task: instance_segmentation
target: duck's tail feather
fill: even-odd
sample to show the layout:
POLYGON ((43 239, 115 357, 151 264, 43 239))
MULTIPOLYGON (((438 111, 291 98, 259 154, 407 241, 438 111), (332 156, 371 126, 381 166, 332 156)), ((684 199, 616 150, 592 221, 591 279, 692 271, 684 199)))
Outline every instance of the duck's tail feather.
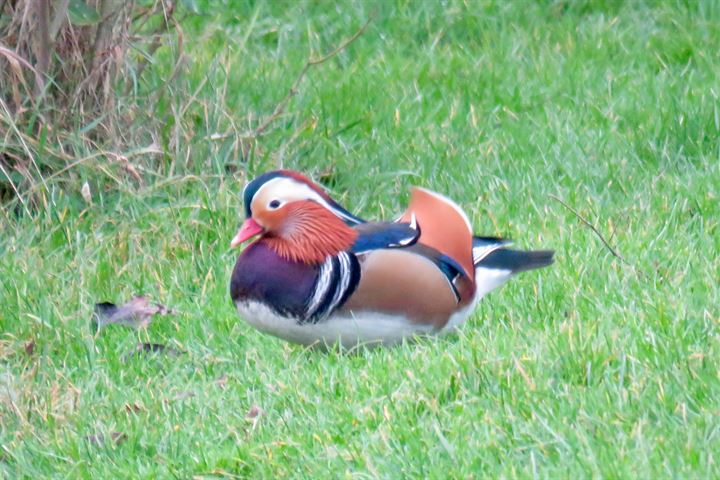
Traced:
POLYGON ((499 248, 492 251, 482 258, 475 266, 498 270, 508 270, 513 273, 517 273, 525 271, 544 267, 553 263, 554 259, 554 251, 550 250, 527 251, 515 250, 504 248, 499 248))

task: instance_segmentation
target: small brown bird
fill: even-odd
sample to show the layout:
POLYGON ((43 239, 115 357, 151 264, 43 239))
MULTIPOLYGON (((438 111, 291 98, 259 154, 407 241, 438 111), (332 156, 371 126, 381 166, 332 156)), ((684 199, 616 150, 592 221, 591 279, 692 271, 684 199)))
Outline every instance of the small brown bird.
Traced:
POLYGON ((174 312, 162 304, 156 303, 151 304, 146 296, 141 295, 134 297, 126 303, 118 307, 115 303, 107 302, 96 303, 92 321, 94 327, 99 330, 110 324, 117 324, 136 329, 141 328, 146 328, 151 322, 155 315, 168 315, 174 312))

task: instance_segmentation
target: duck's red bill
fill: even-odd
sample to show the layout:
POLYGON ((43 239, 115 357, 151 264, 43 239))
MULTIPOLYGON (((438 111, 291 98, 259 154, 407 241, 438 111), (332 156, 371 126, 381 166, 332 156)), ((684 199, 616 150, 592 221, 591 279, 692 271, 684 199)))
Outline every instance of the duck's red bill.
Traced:
POLYGON ((262 233, 264 229, 256 222, 252 218, 248 218, 242 225, 238 231, 235 236, 231 241, 230 245, 231 249, 236 247, 242 243, 262 233))

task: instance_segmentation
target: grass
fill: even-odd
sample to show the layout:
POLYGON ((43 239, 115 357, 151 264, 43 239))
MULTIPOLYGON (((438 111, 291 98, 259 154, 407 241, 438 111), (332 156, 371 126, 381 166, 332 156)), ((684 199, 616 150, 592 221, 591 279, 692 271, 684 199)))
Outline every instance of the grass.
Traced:
MULTIPOLYGON (((93 158, 42 187, 43 199, 31 213, 3 208, 0 247, 0 476, 8 478, 210 477, 295 478, 502 477, 717 478, 720 474, 720 316, 719 145, 720 7, 716 2, 450 2, 329 4, 232 3, 184 21, 186 67, 171 91, 134 106, 137 117, 133 138, 146 138, 164 152, 154 169, 142 169, 147 184, 139 186, 93 158), (478 233, 512 236, 523 247, 557 249, 557 262, 550 269, 524 274, 488 297, 459 335, 355 355, 310 352, 256 332, 236 316, 227 290, 236 253, 226 247, 242 216, 240 193, 246 178, 279 165, 310 172, 350 209, 368 217, 391 218, 403 208, 410 184, 424 185, 453 197, 466 209, 478 233), (111 327, 95 337, 89 323, 95 301, 122 301, 141 291, 179 311, 139 333, 111 327), (311 51, 321 55, 352 33, 373 13, 375 18, 363 36, 330 61, 310 71, 284 113, 258 142, 241 144, 236 134, 253 129, 283 97, 311 51), (188 352, 182 355, 126 356, 140 342, 163 342, 188 352), (627 261, 613 257, 593 232, 550 195, 563 199, 598 228, 627 261), (83 181, 91 186, 92 205, 78 195, 83 181)), ((141 87, 152 94, 173 71, 173 51, 163 48, 141 87)))

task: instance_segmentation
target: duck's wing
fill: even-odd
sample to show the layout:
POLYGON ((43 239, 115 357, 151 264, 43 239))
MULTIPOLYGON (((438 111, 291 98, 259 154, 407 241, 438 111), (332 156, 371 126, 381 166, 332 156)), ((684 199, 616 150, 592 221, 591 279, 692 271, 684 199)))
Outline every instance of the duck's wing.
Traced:
POLYGON ((416 243, 421 233, 413 216, 409 222, 369 222, 357 225, 354 228, 358 235, 357 239, 350 251, 355 254, 359 254, 377 249, 392 248, 401 248, 410 246, 416 243))
POLYGON ((348 298, 342 309, 353 315, 370 312, 385 318, 405 319, 400 323, 422 325, 432 328, 442 328, 454 312, 461 308, 460 300, 463 295, 464 284, 459 286, 450 278, 458 276, 457 271, 458 266, 446 261, 442 254, 426 246, 417 244, 402 248, 383 248, 371 250, 358 255, 361 271, 360 280, 356 289, 348 298))
POLYGON ((359 233, 358 240, 352 250, 360 260, 361 274, 358 286, 343 308, 353 311, 371 311, 392 315, 404 315, 411 321, 435 326, 441 328, 453 313, 472 300, 474 290, 473 239, 468 219, 455 203, 443 196, 421 188, 414 188, 408 209, 396 223, 368 223, 354 227, 359 233))

